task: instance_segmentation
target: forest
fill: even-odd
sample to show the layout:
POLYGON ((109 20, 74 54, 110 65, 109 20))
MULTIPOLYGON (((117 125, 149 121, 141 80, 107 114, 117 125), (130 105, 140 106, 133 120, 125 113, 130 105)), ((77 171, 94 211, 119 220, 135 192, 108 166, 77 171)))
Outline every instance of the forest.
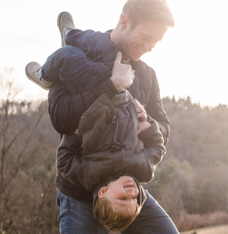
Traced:
MULTIPOLYGON (((228 108, 225 104, 214 107, 205 107, 191 101, 191 97, 177 98, 173 97, 162 98, 164 107, 170 120, 171 136, 167 146, 167 152, 163 160, 158 166, 155 173, 155 179, 151 183, 144 185, 172 218, 180 231, 220 224, 228 223, 228 148, 227 144, 228 136, 228 108)), ((55 180, 56 168, 55 164, 56 156, 56 150, 60 142, 60 136, 53 128, 49 118, 47 101, 32 101, 28 98, 22 100, 17 97, 22 90, 10 77, 10 71, 4 71, 0 76, 0 209, 0 234, 51 234, 58 233, 58 219, 59 209, 56 202, 56 193, 55 180)))

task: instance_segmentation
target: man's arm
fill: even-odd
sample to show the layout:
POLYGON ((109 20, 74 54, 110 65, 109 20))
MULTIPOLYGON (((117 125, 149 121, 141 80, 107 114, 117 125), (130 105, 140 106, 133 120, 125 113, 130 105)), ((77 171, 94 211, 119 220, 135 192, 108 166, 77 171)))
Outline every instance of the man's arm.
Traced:
POLYGON ((62 140, 57 150, 57 158, 56 163, 58 172, 66 179, 72 183, 73 185, 78 186, 81 184, 83 187, 87 187, 86 172, 87 171, 86 162, 85 158, 81 157, 81 142, 78 135, 76 134, 67 134, 63 136, 62 140))
POLYGON ((154 121, 153 120, 154 118, 157 122, 159 126, 159 128, 163 136, 164 140, 164 144, 166 144, 168 142, 170 135, 170 130, 169 123, 170 123, 166 113, 163 107, 162 102, 160 96, 160 91, 158 81, 155 73, 153 69, 152 72, 152 88, 149 101, 147 106, 146 109, 148 117, 147 121, 150 123, 154 121))

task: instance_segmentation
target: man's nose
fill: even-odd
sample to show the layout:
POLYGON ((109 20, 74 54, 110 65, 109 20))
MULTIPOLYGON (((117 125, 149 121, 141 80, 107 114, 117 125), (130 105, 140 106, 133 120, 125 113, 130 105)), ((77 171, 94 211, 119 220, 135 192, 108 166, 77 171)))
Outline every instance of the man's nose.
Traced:
POLYGON ((151 50, 155 47, 156 43, 154 42, 149 42, 147 43, 146 43, 144 47, 145 47, 146 51, 148 52, 153 51, 151 50))

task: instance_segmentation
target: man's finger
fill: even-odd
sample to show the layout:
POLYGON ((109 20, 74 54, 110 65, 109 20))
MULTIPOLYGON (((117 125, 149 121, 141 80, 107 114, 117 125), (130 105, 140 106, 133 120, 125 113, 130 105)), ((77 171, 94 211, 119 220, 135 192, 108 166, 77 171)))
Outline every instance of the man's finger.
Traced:
POLYGON ((114 62, 119 63, 121 63, 122 57, 122 53, 120 52, 118 52, 116 58, 114 62))

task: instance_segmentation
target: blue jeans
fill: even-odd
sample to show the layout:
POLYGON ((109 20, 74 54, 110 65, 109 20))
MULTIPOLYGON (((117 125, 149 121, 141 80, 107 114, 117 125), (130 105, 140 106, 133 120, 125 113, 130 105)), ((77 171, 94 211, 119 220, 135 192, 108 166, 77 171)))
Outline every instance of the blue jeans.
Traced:
MULTIPOLYGON (((92 204, 84 202, 68 197, 59 191, 58 192, 57 201, 60 207, 60 214, 59 218, 60 224, 60 234, 107 234, 110 233, 102 226, 97 222, 93 216, 92 209, 92 204)), ((179 233, 176 228, 169 216, 167 214, 150 194, 146 191, 145 191, 147 199, 140 213, 131 225, 120 233, 127 234, 177 234, 179 233)))

